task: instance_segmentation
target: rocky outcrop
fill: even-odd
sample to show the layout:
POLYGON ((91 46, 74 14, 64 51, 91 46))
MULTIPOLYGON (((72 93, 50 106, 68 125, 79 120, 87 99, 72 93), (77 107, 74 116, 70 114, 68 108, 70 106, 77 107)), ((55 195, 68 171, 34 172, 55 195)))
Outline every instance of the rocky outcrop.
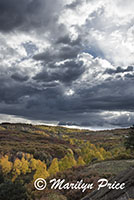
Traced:
POLYGON ((109 182, 114 183, 114 181, 117 181, 119 183, 125 183, 125 188, 124 190, 118 189, 120 190, 111 190, 106 187, 99 190, 96 190, 80 200, 129 200, 134 199, 134 167, 131 167, 131 168, 121 173, 116 177, 109 182))

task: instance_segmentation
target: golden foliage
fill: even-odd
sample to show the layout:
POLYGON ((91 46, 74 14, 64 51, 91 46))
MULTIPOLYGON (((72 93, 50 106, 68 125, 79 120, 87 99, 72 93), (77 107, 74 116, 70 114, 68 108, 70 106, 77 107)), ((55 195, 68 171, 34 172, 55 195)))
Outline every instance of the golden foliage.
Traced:
POLYGON ((30 167, 32 170, 36 170, 38 165, 38 161, 36 159, 32 158, 30 161, 30 167))
POLYGON ((84 166, 86 164, 81 156, 79 156, 77 163, 78 166, 84 166))
POLYGON ((26 160, 25 159, 23 156, 21 160, 22 164, 21 168, 22 174, 24 174, 25 175, 28 171, 29 173, 29 162, 26 160))
POLYGON ((46 168, 46 164, 42 162, 39 160, 38 161, 38 168, 37 168, 33 178, 34 178, 35 181, 37 179, 40 178, 46 179, 49 175, 49 174, 46 168))
POLYGON ((67 155, 59 161, 59 165, 60 171, 63 171, 67 169, 77 165, 77 164, 76 160, 75 160, 73 155, 71 154, 69 154, 67 155))
POLYGON ((21 163, 20 159, 16 158, 13 165, 13 169, 12 174, 14 175, 12 179, 13 182, 21 173, 22 167, 22 161, 21 163))
POLYGON ((55 157, 52 161, 52 162, 48 170, 48 171, 50 175, 55 175, 58 171, 59 173, 59 168, 58 159, 56 158, 55 157))
POLYGON ((2 173, 6 175, 9 173, 10 173, 10 172, 12 169, 12 161, 11 163, 8 159, 8 156, 6 155, 0 159, 0 165, 2 169, 2 173))

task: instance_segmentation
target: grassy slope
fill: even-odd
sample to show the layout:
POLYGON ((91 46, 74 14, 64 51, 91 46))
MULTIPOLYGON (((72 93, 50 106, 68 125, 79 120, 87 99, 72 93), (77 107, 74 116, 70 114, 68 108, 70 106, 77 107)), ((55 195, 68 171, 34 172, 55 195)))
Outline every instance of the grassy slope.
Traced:
MULTIPOLYGON (((65 138, 65 136, 71 138, 76 138, 80 140, 89 141, 94 144, 99 145, 103 147, 108 150, 116 147, 119 148, 123 146, 124 138, 128 133, 130 129, 122 129, 103 131, 91 131, 85 130, 69 129, 61 127, 37 126, 22 124, 0 124, 0 153, 8 153, 15 154, 20 151, 29 153, 33 154, 35 158, 42 160, 46 160, 47 159, 51 161, 52 157, 62 158, 66 154, 68 149, 72 149, 74 152, 78 145, 71 145, 65 138)), ((128 168, 129 166, 134 165, 134 160, 114 160, 110 161, 105 161, 93 163, 87 166, 70 169, 63 173, 57 174, 57 177, 66 178, 66 181, 74 181, 82 179, 88 182, 92 180, 95 181, 99 178, 105 177, 110 178, 114 176, 120 172, 128 168)), ((72 199, 77 200, 86 195, 79 192, 74 190, 75 194, 70 192, 70 191, 63 191, 63 194, 68 197, 68 200, 72 199)))
POLYGON ((106 131, 95 131, 97 132, 85 130, 69 129, 61 127, 38 126, 37 126, 22 124, 3 124, 1 125, 0 126, 0 152, 4 152, 5 153, 9 152, 12 153, 18 151, 23 151, 29 153, 34 153, 35 151, 40 152, 45 152, 49 154, 53 157, 55 157, 55 156, 59 158, 64 156, 67 148, 76 148, 76 146, 71 146, 62 136, 66 136, 70 138, 76 138, 80 140, 89 141, 95 144, 100 145, 106 149, 111 149, 114 145, 114 147, 122 145, 124 138, 124 136, 128 134, 129 129, 125 129, 106 131))
POLYGON ((99 174, 99 176, 108 175, 114 176, 123 171, 124 171, 131 166, 134 166, 134 159, 130 159, 132 160, 118 160, 104 161, 96 163, 90 165, 85 167, 83 171, 81 171, 81 175, 82 173, 84 174, 86 173, 87 174, 91 171, 93 171, 99 174))

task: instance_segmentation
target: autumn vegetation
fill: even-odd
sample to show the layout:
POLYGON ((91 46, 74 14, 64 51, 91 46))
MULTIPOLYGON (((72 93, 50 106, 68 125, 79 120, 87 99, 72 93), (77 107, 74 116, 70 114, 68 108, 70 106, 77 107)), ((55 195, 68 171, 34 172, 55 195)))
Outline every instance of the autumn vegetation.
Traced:
MULTIPOLYGON (((39 125, 38 126, 26 124, 16 124, 4 123, 0 125, 0 200, 8 200, 7 193, 11 194, 9 199, 12 200, 18 199, 22 200, 26 199, 31 200, 41 200, 45 199, 51 200, 55 199, 60 200, 68 200, 75 199, 77 200, 84 195, 81 191, 67 191, 69 192, 61 191, 62 192, 56 191, 50 192, 49 187, 44 191, 40 192, 36 191, 33 185, 34 180, 40 177, 48 180, 54 177, 65 178, 69 181, 76 181, 81 178, 89 182, 95 182, 99 176, 96 172, 93 171, 87 175, 88 172, 81 174, 77 173, 86 169, 86 168, 94 163, 98 163, 116 160, 134 159, 134 152, 127 146, 128 148, 124 145, 127 137, 128 139, 130 130, 128 129, 95 132, 86 130, 69 129, 62 127, 55 127, 39 125), (16 193, 14 189, 15 187, 18 192, 16 193), (5 190, 8 185, 8 191, 5 190), (18 194, 19 198, 16 197, 18 194)), ((113 174, 108 175, 107 173, 103 175, 110 178, 113 174)))

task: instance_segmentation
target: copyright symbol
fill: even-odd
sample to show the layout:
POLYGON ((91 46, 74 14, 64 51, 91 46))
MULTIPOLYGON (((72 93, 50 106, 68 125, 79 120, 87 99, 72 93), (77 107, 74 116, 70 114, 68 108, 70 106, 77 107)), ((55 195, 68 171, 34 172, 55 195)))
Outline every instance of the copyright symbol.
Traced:
POLYGON ((36 179, 34 183, 34 187, 38 190, 44 190, 45 189, 47 185, 46 181, 42 178, 37 178, 39 179, 36 179))

